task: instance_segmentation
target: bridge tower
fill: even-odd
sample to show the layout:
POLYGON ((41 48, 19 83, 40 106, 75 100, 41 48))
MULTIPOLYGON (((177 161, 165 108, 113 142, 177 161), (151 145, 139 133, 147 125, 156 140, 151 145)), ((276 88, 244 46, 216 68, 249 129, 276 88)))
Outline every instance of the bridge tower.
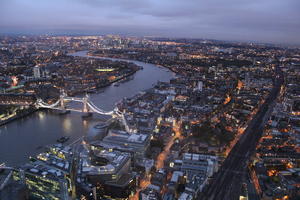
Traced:
POLYGON ((63 91, 65 90, 61 90, 60 99, 60 106, 62 111, 65 111, 66 109, 66 108, 65 104, 64 99, 66 96, 65 92, 63 91))
POLYGON ((88 106, 89 97, 87 93, 86 96, 82 98, 82 102, 83 106, 82 112, 87 113, 91 112, 90 111, 89 104, 88 106))

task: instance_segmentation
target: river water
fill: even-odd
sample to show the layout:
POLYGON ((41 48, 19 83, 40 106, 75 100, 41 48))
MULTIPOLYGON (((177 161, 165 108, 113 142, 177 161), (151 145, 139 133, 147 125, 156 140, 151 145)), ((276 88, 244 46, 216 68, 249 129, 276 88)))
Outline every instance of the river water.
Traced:
MULTIPOLYGON (((94 127, 99 121, 103 120, 103 116, 95 115, 90 119, 84 121, 81 117, 81 113, 72 112, 66 115, 59 115, 52 111, 45 110, 36 112, 33 114, 0 127, 0 164, 3 162, 10 166, 18 166, 28 161, 29 156, 33 156, 42 151, 44 146, 56 143, 57 139, 63 136, 67 136, 70 137, 69 144, 82 136, 91 135, 95 133, 94 127)), ((96 93, 90 95, 92 102, 98 107, 108 111, 113 109, 116 103, 126 97, 130 97, 143 90, 150 88, 159 81, 169 81, 174 75, 173 73, 165 68, 159 67, 155 65, 137 61, 129 61, 143 67, 143 70, 139 70, 134 74, 132 79, 122 83, 117 87, 112 85, 101 89, 96 93)), ((87 51, 81 51, 69 55, 75 56, 90 57, 86 55, 87 51)), ((113 60, 123 60, 121 59, 110 59, 113 60)))

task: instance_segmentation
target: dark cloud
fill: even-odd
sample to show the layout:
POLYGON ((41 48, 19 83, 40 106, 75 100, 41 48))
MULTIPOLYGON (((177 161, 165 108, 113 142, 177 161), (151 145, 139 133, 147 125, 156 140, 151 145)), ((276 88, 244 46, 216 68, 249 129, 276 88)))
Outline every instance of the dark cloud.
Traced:
POLYGON ((41 1, 31 0, 0 0, 0 32, 8 32, 21 31, 23 30, 37 32, 64 32, 97 33, 101 34, 111 33, 115 33, 135 35, 150 35, 178 37, 201 37, 219 39, 260 41, 286 43, 300 43, 300 13, 298 10, 300 7, 300 0, 197 0, 45 0, 41 1))

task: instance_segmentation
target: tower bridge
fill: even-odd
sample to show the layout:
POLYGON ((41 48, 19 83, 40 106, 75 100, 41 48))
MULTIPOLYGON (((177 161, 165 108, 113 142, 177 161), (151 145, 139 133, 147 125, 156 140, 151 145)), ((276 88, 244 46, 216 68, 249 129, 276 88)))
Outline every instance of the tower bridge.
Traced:
POLYGON ((99 108, 91 101, 90 100, 88 95, 87 95, 83 97, 71 97, 67 96, 64 92, 62 92, 59 99, 55 102, 51 104, 46 103, 41 99, 39 97, 35 103, 36 108, 44 108, 60 110, 65 111, 73 111, 87 113, 97 113, 103 115, 108 115, 113 116, 122 114, 116 109, 115 109, 111 111, 105 111, 100 108, 99 108), (67 105, 68 102, 77 102, 82 103, 82 109, 79 109, 73 108, 67 105))
POLYGON ((33 95, 24 95, 4 94, 0 94, 0 105, 5 105, 28 106, 34 106, 37 108, 42 108, 58 110, 65 111, 72 111, 86 113, 97 113, 101 115, 106 115, 111 116, 118 119, 123 123, 127 132, 132 132, 129 127, 124 116, 124 113, 120 112, 117 107, 114 109, 110 111, 106 111, 96 106, 90 99, 88 94, 85 95, 87 96, 81 97, 71 97, 67 96, 65 92, 63 91, 62 90, 59 99, 55 102, 50 104, 46 102, 45 102, 40 98, 38 98, 33 95), (82 108, 80 109, 71 107, 68 103, 70 102, 78 102, 82 104, 82 108))

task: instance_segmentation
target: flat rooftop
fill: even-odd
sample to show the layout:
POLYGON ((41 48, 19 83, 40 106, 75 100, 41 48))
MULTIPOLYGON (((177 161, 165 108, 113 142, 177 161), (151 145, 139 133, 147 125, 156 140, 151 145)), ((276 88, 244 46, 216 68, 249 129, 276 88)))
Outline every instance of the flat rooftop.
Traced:
POLYGON ((103 140, 104 141, 109 141, 114 142, 112 141, 120 142, 133 143, 137 143, 142 144, 146 142, 150 136, 150 135, 138 133, 133 134, 129 134, 126 132, 120 131, 116 131, 112 130, 103 140))
POLYGON ((120 168, 130 159, 130 155, 126 153, 117 151, 113 151, 103 150, 102 151, 95 153, 95 156, 101 157, 107 159, 109 162, 104 166, 97 166, 91 165, 89 160, 88 159, 84 160, 82 169, 84 173, 85 172, 93 174, 93 173, 98 175, 99 174, 112 174, 117 172, 119 168, 120 168))

